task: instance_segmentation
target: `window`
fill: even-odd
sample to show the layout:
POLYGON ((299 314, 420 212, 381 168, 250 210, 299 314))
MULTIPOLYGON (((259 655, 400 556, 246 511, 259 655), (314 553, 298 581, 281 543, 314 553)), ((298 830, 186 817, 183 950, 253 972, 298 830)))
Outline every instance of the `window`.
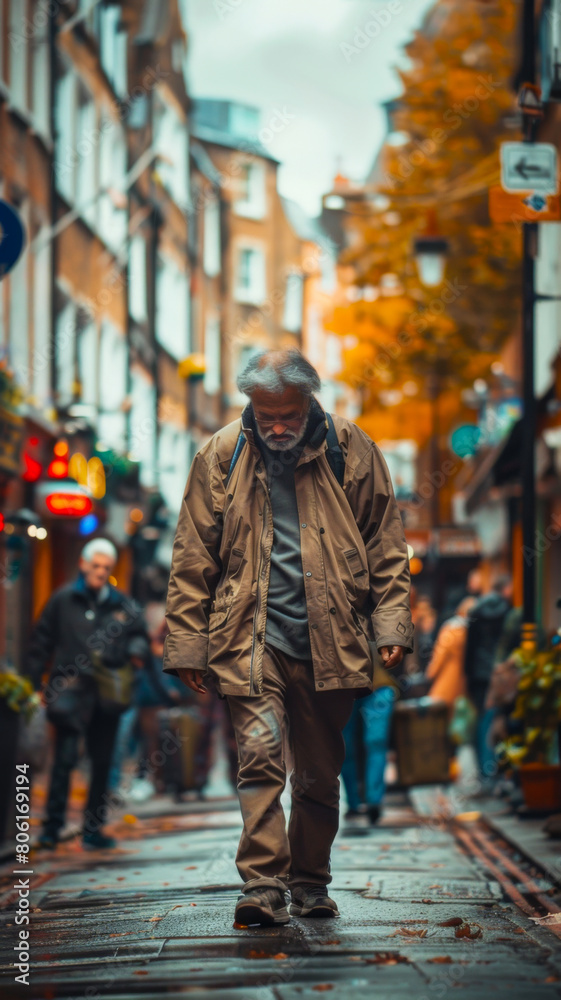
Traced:
POLYGON ((76 173, 76 207, 80 209, 83 217, 93 229, 96 218, 96 151, 98 143, 95 130, 95 106, 90 94, 82 85, 78 83, 77 94, 77 100, 78 108, 77 112, 76 173))
POLYGON ((234 203, 235 213, 241 216, 257 219, 263 218, 266 211, 265 188, 265 171, 264 164, 259 162, 247 162, 241 165, 237 186, 239 191, 239 196, 234 203))
POLYGON ((131 372, 131 399, 130 428, 130 452, 132 457, 140 462, 140 481, 143 486, 150 487, 155 485, 156 479, 156 391, 154 383, 147 372, 139 366, 135 366, 131 372))
POLYGON ((130 314, 137 322, 142 323, 147 319, 147 287, 146 264, 146 242, 142 235, 135 235, 130 241, 129 266, 129 308, 130 314))
POLYGON ((55 152, 55 169, 57 188, 59 192, 66 201, 72 204, 74 199, 74 174, 75 170, 74 127, 76 79, 73 73, 62 69, 61 74, 57 80, 55 88, 55 125, 56 129, 55 152))
POLYGON ((262 304, 266 296, 265 259, 264 252, 260 248, 243 246, 238 249, 237 262, 237 269, 235 285, 235 293, 237 301, 252 304, 262 304))
POLYGON ((154 95, 154 145, 159 155, 157 166, 157 171, 164 186, 178 205, 186 206, 189 199, 188 174, 188 135, 186 122, 182 121, 172 106, 164 102, 157 91, 154 95))
POLYGON ((76 338, 76 308, 74 302, 68 299, 63 299, 57 313, 55 333, 55 353, 56 381, 55 385, 57 404, 59 408, 66 408, 73 402, 76 376, 76 360, 75 356, 76 338))
POLYGON ((169 423, 161 423, 158 442, 158 480, 161 493, 171 513, 177 514, 180 509, 189 469, 192 459, 192 449, 190 445, 190 434, 184 429, 169 423))
POLYGON ((101 127, 100 156, 99 232, 101 237, 110 249, 117 252, 125 242, 127 231, 127 221, 126 202, 124 194, 126 171, 126 145, 122 126, 105 116, 101 127))
POLYGON ((46 228, 38 234, 38 248, 34 256, 33 269, 33 332, 32 379, 32 394, 38 408, 43 408, 49 403, 51 395, 51 291, 50 279, 51 259, 51 242, 49 238, 49 230, 46 228))
POLYGON ((98 338, 96 325, 90 317, 83 315, 81 328, 78 334, 78 376, 81 389, 80 401, 85 404, 97 409, 98 399, 98 338))
POLYGON ((203 265, 205 273, 210 277, 215 277, 220 273, 221 265, 220 230, 220 206, 218 198, 213 198, 213 200, 206 202, 204 210, 204 242, 203 265))
POLYGON ((302 327, 303 291, 303 280, 301 274, 297 273, 292 273, 287 276, 284 308, 283 325, 284 329, 295 333, 301 331, 302 327))
POLYGON ((50 137, 50 115, 49 100, 50 78, 50 65, 47 21, 45 17, 37 24, 31 41, 32 63, 32 109, 35 128, 42 136, 50 137))
POLYGON ((118 97, 122 98, 126 95, 128 87, 127 72, 127 31, 120 30, 121 4, 112 6, 102 6, 99 11, 100 59, 104 71, 118 97))
POLYGON ((9 348, 10 362, 17 382, 24 390, 29 390, 29 293, 27 276, 28 262, 28 255, 24 253, 11 272, 9 278, 9 300, 10 304, 9 319, 9 348))
POLYGON ((220 391, 221 387, 221 353, 220 322, 217 316, 210 315, 206 317, 205 330, 205 362, 204 391, 209 395, 213 395, 220 391))
POLYGON ((13 105, 20 110, 26 111, 29 107, 28 80, 28 68, 29 46, 27 35, 29 30, 27 22, 28 8, 27 0, 11 0, 9 14, 9 23, 8 46, 10 65, 10 96, 13 105))
POLYGON ((100 439, 114 449, 124 452, 126 445, 126 421, 122 406, 126 396, 127 384, 128 351, 125 336, 109 322, 104 320, 101 333, 99 368, 101 375, 99 382, 99 399, 100 411, 98 425, 100 439))
POLYGON ((179 361, 189 353, 190 345, 190 305, 188 277, 178 266, 173 258, 164 254, 160 254, 157 261, 156 284, 156 338, 172 357, 179 361))

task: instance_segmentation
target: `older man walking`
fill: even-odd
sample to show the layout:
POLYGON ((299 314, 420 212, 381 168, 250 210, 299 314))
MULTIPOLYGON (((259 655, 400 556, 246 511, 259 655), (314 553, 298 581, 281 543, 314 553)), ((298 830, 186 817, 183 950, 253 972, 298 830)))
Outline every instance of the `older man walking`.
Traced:
POLYGON ((97 538, 87 543, 82 552, 77 580, 56 590, 43 610, 32 635, 28 652, 26 669, 35 684, 39 685, 46 667, 52 665, 43 694, 48 717, 55 728, 55 753, 43 830, 37 846, 44 849, 56 849, 60 831, 64 825, 71 773, 78 762, 82 737, 91 763, 91 781, 84 815, 83 846, 88 849, 113 849, 117 842, 102 830, 108 809, 106 792, 110 765, 120 716, 130 703, 134 682, 134 667, 150 666, 150 646, 141 610, 137 604, 109 583, 117 558, 117 551, 109 539, 97 538))
POLYGON ((215 434, 196 455, 189 476, 176 532, 167 608, 168 625, 164 669, 176 673, 195 691, 203 692, 205 673, 228 701, 239 750, 238 791, 244 825, 236 861, 244 885, 236 907, 237 923, 279 924, 289 921, 288 889, 292 916, 338 916, 337 904, 328 895, 331 846, 338 828, 339 777, 344 757, 343 729, 350 716, 355 698, 372 690, 372 663, 369 640, 375 641, 387 668, 395 666, 412 643, 407 548, 387 468, 378 448, 352 421, 325 413, 313 394, 321 388, 318 373, 297 350, 256 354, 238 379, 238 388, 251 399, 240 418, 215 434), (293 754, 292 807, 288 831, 280 798, 285 785, 287 745, 293 754))

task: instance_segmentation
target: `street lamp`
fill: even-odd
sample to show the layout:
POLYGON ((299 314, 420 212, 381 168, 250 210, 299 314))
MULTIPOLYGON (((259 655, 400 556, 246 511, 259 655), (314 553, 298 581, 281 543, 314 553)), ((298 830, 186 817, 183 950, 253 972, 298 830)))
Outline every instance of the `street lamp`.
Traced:
POLYGON ((447 254, 449 247, 448 241, 440 236, 426 234, 415 239, 414 244, 414 253, 420 281, 424 286, 429 288, 438 287, 443 281, 447 254))
MULTIPOLYGON (((439 233, 434 209, 429 211, 426 231, 414 240, 413 249, 420 281, 425 288, 438 287, 443 282, 446 259, 449 249, 449 242, 439 233)), ((432 409, 431 463, 435 472, 438 468, 440 461, 439 437, 440 433, 438 403, 440 392, 440 370, 437 362, 433 371, 427 380, 432 409)), ((440 516, 439 492, 435 488, 432 501, 432 517, 434 529, 438 527, 440 516)))

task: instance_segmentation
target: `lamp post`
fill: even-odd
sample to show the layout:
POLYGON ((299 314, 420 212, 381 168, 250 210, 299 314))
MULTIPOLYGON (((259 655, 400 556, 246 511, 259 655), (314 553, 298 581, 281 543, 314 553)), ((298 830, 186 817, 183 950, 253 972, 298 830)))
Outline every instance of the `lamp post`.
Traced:
MULTIPOLYGON (((419 277, 421 284, 427 288, 435 288, 440 286, 444 278, 446 260, 449 249, 449 242, 438 233, 435 214, 431 212, 428 219, 426 231, 415 239, 413 249, 419 277)), ((430 397, 432 406, 431 464, 435 473, 440 462, 439 437, 440 433, 438 403, 440 392, 440 373, 437 361, 428 380, 430 397)), ((434 528, 438 527, 440 510, 438 490, 434 488, 432 499, 432 519, 434 528)))

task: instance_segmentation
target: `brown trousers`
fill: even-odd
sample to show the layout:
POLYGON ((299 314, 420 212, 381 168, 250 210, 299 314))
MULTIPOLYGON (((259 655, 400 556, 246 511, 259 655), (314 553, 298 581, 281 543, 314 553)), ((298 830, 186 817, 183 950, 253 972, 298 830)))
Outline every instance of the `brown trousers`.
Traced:
POLYGON ((236 860, 238 872, 245 883, 295 885, 299 883, 326 885, 331 882, 330 852, 339 824, 339 777, 345 753, 342 731, 351 714, 356 692, 352 690, 315 691, 311 663, 297 660, 266 644, 263 662, 263 695, 256 697, 229 696, 228 700, 239 752, 238 792, 244 825, 236 860), (294 764, 291 776, 292 806, 288 832, 280 797, 285 787, 287 748, 294 764))

